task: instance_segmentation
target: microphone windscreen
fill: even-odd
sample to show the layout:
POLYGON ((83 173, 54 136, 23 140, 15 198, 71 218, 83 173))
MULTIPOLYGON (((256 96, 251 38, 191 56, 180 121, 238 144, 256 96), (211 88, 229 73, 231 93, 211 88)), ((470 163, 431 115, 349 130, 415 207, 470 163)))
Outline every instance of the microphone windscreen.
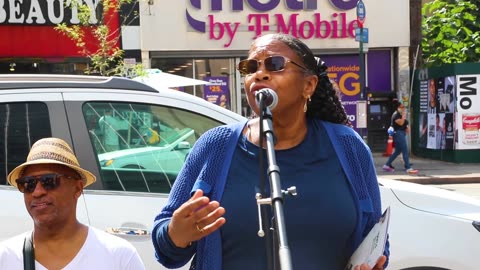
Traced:
POLYGON ((278 96, 275 91, 269 88, 263 88, 255 93, 256 101, 257 104, 260 108, 260 101, 263 100, 265 106, 267 106, 271 111, 275 108, 278 103, 278 96))

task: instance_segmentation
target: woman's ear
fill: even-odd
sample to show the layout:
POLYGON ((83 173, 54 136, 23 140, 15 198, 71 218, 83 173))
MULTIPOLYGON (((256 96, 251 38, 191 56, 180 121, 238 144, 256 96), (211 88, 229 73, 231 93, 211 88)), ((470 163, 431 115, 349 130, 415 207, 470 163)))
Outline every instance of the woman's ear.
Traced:
POLYGON ((305 97, 313 96, 313 94, 315 91, 316 87, 318 83, 318 76, 316 75, 307 75, 305 78, 304 88, 303 93, 302 95, 305 97))

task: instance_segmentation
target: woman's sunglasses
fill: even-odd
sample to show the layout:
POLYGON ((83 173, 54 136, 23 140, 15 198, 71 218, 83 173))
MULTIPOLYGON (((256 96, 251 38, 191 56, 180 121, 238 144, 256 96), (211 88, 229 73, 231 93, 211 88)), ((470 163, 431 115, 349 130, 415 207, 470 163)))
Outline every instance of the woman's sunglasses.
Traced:
POLYGON ((258 68, 259 68, 261 63, 263 62, 266 70, 272 72, 279 72, 284 70, 287 63, 291 63, 306 71, 307 69, 299 64, 283 56, 270 56, 262 60, 248 59, 240 61, 237 68, 242 75, 246 75, 251 74, 257 72, 258 68))
POLYGON ((20 192, 25 193, 32 193, 35 189, 38 182, 40 182, 42 186, 45 190, 53 190, 59 187, 60 183, 60 180, 62 177, 70 179, 74 177, 57 174, 51 173, 53 174, 46 174, 34 176, 28 176, 22 177, 16 180, 17 186, 20 192))

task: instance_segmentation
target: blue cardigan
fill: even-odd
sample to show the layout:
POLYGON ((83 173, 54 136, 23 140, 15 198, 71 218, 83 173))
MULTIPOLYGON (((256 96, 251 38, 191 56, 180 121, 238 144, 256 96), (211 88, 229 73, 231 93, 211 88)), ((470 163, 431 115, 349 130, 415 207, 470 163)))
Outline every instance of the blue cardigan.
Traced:
MULTIPOLYGON (((221 201, 232 157, 246 120, 239 123, 213 128, 199 138, 189 155, 172 188, 167 204, 155 219, 152 233, 152 237, 157 259, 160 263, 169 268, 177 268, 186 264, 196 252, 197 256, 196 270, 221 270, 222 261, 221 246, 221 238, 219 230, 205 237, 190 247, 180 252, 176 258, 168 258, 162 251, 159 242, 172 244, 162 225, 166 225, 170 220, 174 211, 190 198, 194 191, 200 188, 212 200, 221 201)), ((355 250, 381 216, 381 205, 379 189, 373 159, 369 148, 354 130, 344 125, 316 120, 312 127, 318 129, 319 125, 323 125, 331 141, 343 169, 353 191, 353 196, 356 203, 358 221, 349 247, 351 254, 355 250)), ((384 255, 389 256, 389 245, 388 240, 384 255)))

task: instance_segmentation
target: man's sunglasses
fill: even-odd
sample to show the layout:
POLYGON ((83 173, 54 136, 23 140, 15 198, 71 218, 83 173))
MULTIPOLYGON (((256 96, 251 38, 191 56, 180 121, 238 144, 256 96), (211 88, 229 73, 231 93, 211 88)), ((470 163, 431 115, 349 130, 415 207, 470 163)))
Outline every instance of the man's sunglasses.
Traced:
POLYGON ((242 75, 246 75, 254 73, 259 69, 261 63, 263 62, 266 70, 272 72, 279 72, 284 70, 287 63, 291 63, 297 66, 306 72, 307 69, 301 65, 283 56, 270 56, 262 60, 248 59, 240 61, 237 68, 242 75))
POLYGON ((34 176, 28 176, 22 177, 16 180, 17 186, 20 192, 25 193, 32 193, 35 189, 38 182, 40 182, 43 188, 48 191, 58 188, 60 184, 60 180, 62 177, 72 179, 75 177, 58 174, 53 173, 51 174, 46 174, 34 176))

